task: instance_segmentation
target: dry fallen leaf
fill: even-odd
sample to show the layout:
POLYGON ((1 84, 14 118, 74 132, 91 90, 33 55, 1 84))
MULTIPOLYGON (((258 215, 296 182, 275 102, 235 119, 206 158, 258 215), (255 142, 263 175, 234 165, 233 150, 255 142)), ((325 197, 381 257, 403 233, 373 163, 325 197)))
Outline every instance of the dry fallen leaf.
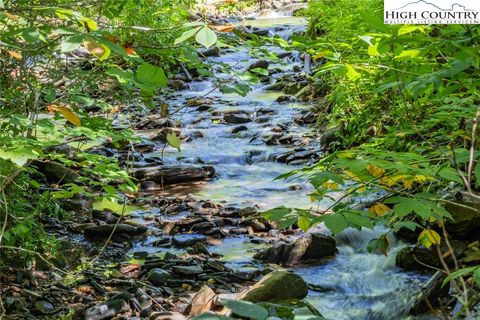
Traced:
POLYGON ((235 29, 235 25, 231 24, 227 24, 229 25, 210 25, 210 28, 218 32, 230 32, 235 29))
POLYGON ((21 54, 15 51, 10 51, 9 49, 8 53, 11 54, 9 55, 18 60, 22 60, 22 58, 23 58, 21 54))

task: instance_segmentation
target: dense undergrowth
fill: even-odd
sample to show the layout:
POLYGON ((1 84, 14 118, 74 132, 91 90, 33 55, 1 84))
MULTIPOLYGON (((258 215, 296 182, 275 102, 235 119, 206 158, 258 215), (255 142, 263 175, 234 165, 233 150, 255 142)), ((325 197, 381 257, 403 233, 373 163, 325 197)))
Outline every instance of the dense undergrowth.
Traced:
MULTIPOLYGON (((309 54, 319 63, 312 80, 328 92, 326 99, 320 101, 318 125, 327 154, 318 164, 284 175, 307 175, 315 189, 311 194, 312 201, 334 200, 327 210, 316 212, 286 208, 277 208, 265 214, 268 218, 290 224, 295 221, 304 230, 322 221, 336 234, 348 227, 372 228, 377 224, 384 224, 396 231, 407 231, 418 236, 418 241, 427 249, 447 243, 447 254, 453 254, 449 241, 448 223, 456 219, 458 212, 477 212, 480 199, 480 151, 478 139, 479 103, 479 27, 472 25, 384 25, 383 20, 383 2, 378 0, 360 1, 325 1, 313 0, 307 10, 310 20, 307 37, 298 37, 292 42, 293 46, 309 54), (371 194, 380 194, 374 202, 370 202, 368 210, 359 210, 354 205, 371 194), (344 194, 340 199, 329 196, 341 190, 344 194)), ((445 267, 444 272, 457 281, 455 294, 465 306, 464 311, 468 312, 470 295, 466 292, 480 283, 480 268, 476 266, 476 257, 470 256, 462 261, 468 269, 462 269, 462 262, 455 261, 455 267, 445 267), (457 277, 471 274, 474 282, 457 277)), ((387 253, 391 236, 387 234, 369 243, 369 250, 387 253)))
MULTIPOLYGON (((173 43, 184 31, 194 1, 187 0, 157 1, 86 1, 82 2, 60 1, 8 1, 0 1, 0 227, 0 268, 6 264, 29 265, 52 255, 58 248, 57 242, 44 233, 41 221, 50 218, 65 218, 66 212, 58 200, 72 198, 92 198, 99 197, 122 198, 124 193, 134 193, 136 186, 116 161, 104 156, 85 152, 88 146, 105 141, 117 146, 124 146, 135 140, 130 129, 119 130, 112 128, 112 121, 122 109, 134 103, 141 103, 152 108, 162 103, 152 99, 160 88, 166 86, 169 74, 178 70, 182 65, 187 68, 193 65, 202 68, 194 47, 186 43, 179 45, 173 43), (36 160, 53 160, 60 165, 45 169, 56 179, 46 179, 36 171, 44 163, 36 160)), ((215 35, 203 21, 196 21, 195 26, 211 37, 215 35)))

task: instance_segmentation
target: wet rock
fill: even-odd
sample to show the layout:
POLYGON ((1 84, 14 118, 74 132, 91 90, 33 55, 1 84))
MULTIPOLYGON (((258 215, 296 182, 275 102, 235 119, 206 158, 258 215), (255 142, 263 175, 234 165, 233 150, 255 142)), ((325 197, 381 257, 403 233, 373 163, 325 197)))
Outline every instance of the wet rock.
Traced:
POLYGON ((397 254, 395 260, 396 266, 409 271, 432 270, 426 266, 438 267, 442 267, 435 248, 426 249, 426 248, 418 246, 410 246, 401 249, 397 254), (420 263, 416 261, 420 261, 420 263))
POLYGON ((293 101, 292 97, 287 95, 282 95, 278 97, 277 96, 276 102, 281 103, 285 103, 293 101))
POLYGON ((289 82, 283 81, 276 81, 275 83, 270 85, 265 88, 265 90, 272 91, 281 91, 285 88, 288 83, 289 82))
POLYGON ((135 251, 137 252, 133 252, 133 254, 132 254, 135 259, 146 259, 149 255, 149 253, 145 251, 135 251))
POLYGON ((184 82, 186 81, 176 79, 172 79, 168 81, 168 86, 173 89, 177 91, 179 91, 184 90, 188 88, 188 85, 184 82))
POLYGON ((93 219, 97 219, 105 222, 108 224, 115 224, 118 219, 111 210, 107 209, 103 209, 105 210, 93 210, 92 213, 92 217, 93 219))
POLYGON ((430 279, 421 289, 421 293, 416 297, 412 307, 409 312, 409 314, 414 315, 421 314, 430 311, 430 306, 435 308, 436 307, 444 305, 441 300, 447 297, 449 292, 450 286, 448 282, 444 287, 442 282, 446 279, 446 274, 441 271, 437 271, 430 279))
POLYGON ((446 228, 449 234, 455 237, 460 238, 468 238, 479 239, 479 235, 478 231, 480 228, 480 203, 471 201, 465 201, 457 201, 458 205, 451 203, 446 203, 446 208, 453 217, 453 221, 451 220, 446 221, 446 228), (469 208, 463 207, 465 206, 469 208))
POLYGON ((295 96, 296 97, 298 101, 306 102, 315 100, 315 98, 316 98, 321 94, 314 85, 310 84, 309 84, 296 93, 295 96))
MULTIPOLYGON (((441 263, 436 249, 434 246, 429 249, 419 245, 415 245, 403 248, 397 253, 396 260, 396 265, 406 270, 425 271, 432 270, 426 266, 431 266, 441 268, 441 263)), ((450 239, 449 242, 456 258, 461 260, 465 255, 470 241, 464 240, 450 239)), ((445 242, 442 242, 440 249, 442 253, 450 251, 445 242)), ((453 259, 449 256, 445 257, 445 262, 449 265, 453 265, 453 259)))
POLYGON ((258 213, 258 210, 256 208, 252 207, 246 207, 244 208, 243 208, 238 211, 238 215, 241 217, 246 217, 254 215, 258 213))
POLYGON ((134 126, 138 129, 157 129, 164 128, 175 127, 175 121, 171 119, 163 117, 160 115, 155 114, 147 117, 147 119, 142 120, 134 126))
POLYGON ((244 125, 241 125, 236 127, 231 130, 231 133, 234 134, 244 131, 248 131, 248 127, 244 125))
POLYGON ((283 243, 275 245, 260 252, 255 254, 254 258, 260 260, 272 263, 288 265, 295 265, 310 260, 318 260, 335 255, 336 251, 336 240, 332 237, 316 233, 310 233, 304 235, 296 240, 295 242, 288 244, 283 243))
POLYGON ((215 56, 216 57, 220 56, 220 51, 219 47, 215 46, 212 47, 208 49, 199 50, 198 52, 201 56, 206 57, 211 57, 215 56))
POLYGON ((250 117, 248 115, 244 114, 225 114, 223 118, 224 121, 228 123, 232 123, 237 124, 247 123, 252 121, 250 117))
POLYGON ((177 235, 172 238, 172 244, 177 247, 183 248, 186 247, 190 247, 198 243, 205 243, 207 239, 207 237, 202 235, 196 234, 180 234, 182 235, 177 235))
POLYGON ((193 317, 199 315, 203 313, 211 310, 213 305, 215 304, 217 295, 215 293, 212 289, 205 285, 196 293, 191 302, 187 308, 188 316, 193 317))
POLYGON ((296 94, 309 83, 301 82, 290 82, 286 84, 282 90, 283 93, 289 95, 294 95, 296 94))
POLYGON ((297 274, 286 271, 275 271, 270 273, 263 278, 256 284, 245 292, 240 298, 240 300, 248 301, 256 303, 259 302, 282 301, 294 299, 302 299, 306 297, 308 293, 308 287, 304 280, 297 274))
POLYGON ((130 174, 136 178, 143 181, 152 181, 158 184, 171 184, 194 181, 203 180, 211 178, 215 175, 215 169, 211 166, 196 167, 194 166, 153 166, 155 167, 139 168, 130 169, 130 174))
POLYGON ((259 36, 268 36, 269 34, 269 30, 267 29, 256 29, 251 32, 252 33, 259 36))
POLYGON ((320 139, 320 144, 324 147, 326 147, 332 143, 339 140, 340 132, 340 128, 336 126, 328 128, 321 134, 320 139))
POLYGON ((297 160, 314 160, 319 158, 318 154, 314 151, 310 151, 306 150, 306 151, 297 152, 287 157, 285 160, 286 163, 290 163, 297 160))
POLYGON ((246 70, 248 71, 259 68, 264 69, 268 69, 270 62, 266 60, 258 60, 250 65, 246 70))
POLYGON ((84 230, 85 236, 92 237, 108 237, 113 231, 115 235, 133 235, 131 236, 142 234, 147 231, 147 227, 136 227, 131 225, 125 224, 107 224, 103 225, 88 226, 84 230))
POLYGON ((203 272, 203 268, 199 266, 193 265, 195 266, 174 266, 172 269, 172 271, 178 274, 185 276, 195 276, 200 274, 203 272))
POLYGON ((125 300, 121 299, 115 299, 96 306, 91 307, 85 310, 84 315, 84 320, 95 320, 110 319, 116 315, 122 313, 127 313, 132 312, 128 304, 125 300))
POLYGON ((186 320, 186 317, 181 314, 182 313, 174 312, 153 312, 148 319, 151 320, 186 320))
POLYGON ((41 300, 42 301, 37 301, 35 304, 35 310, 40 313, 46 315, 48 315, 54 313, 56 310, 52 304, 50 302, 41 300))
POLYGON ((60 163, 52 161, 48 161, 32 160, 31 165, 37 168, 45 177, 48 183, 60 184, 73 183, 79 183, 79 176, 77 173, 60 163))
POLYGON ((147 278, 147 280, 151 282, 152 284, 160 286, 165 284, 169 280, 173 279, 173 278, 172 274, 168 271, 160 268, 154 268, 149 271, 147 278))
POLYGON ((192 229, 194 231, 206 230, 211 229, 215 227, 215 224, 212 222, 207 221, 199 223, 198 223, 193 226, 192 229))

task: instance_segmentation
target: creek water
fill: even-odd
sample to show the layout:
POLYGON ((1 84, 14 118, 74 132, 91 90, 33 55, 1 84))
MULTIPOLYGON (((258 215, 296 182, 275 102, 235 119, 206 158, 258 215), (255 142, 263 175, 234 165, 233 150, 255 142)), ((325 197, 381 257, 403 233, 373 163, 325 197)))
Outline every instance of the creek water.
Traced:
MULTIPOLYGON (((301 150, 302 146, 280 145, 267 146, 262 138, 271 133, 272 128, 280 125, 288 129, 289 134, 301 136, 307 145, 314 146, 319 143, 313 134, 308 138, 309 128, 296 124, 292 119, 309 106, 298 103, 279 103, 275 101, 282 93, 264 90, 267 84, 256 84, 246 97, 230 94, 223 94, 215 87, 215 83, 209 80, 190 83, 188 89, 168 96, 169 103, 175 107, 184 107, 188 99, 203 97, 213 99, 214 114, 194 108, 186 108, 173 116, 181 125, 182 134, 197 136, 192 141, 182 144, 180 153, 174 148, 165 148, 162 158, 169 164, 205 164, 215 166, 216 180, 167 188, 161 194, 178 196, 190 193, 200 198, 242 206, 257 205, 261 210, 283 205, 289 207, 311 207, 308 195, 309 185, 301 179, 292 181, 273 180, 279 175, 299 167, 272 161, 275 155, 297 148, 301 150), (248 129, 235 134, 230 131, 239 124, 224 123, 214 115, 234 111, 249 113, 253 121, 244 124, 248 129)), ((301 267, 293 269, 308 282, 322 288, 322 292, 311 291, 307 299, 328 319, 419 319, 406 316, 413 299, 429 276, 405 272, 394 266, 395 253, 404 245, 394 241, 388 256, 367 253, 366 246, 368 241, 387 231, 379 228, 375 230, 347 230, 337 237, 338 253, 334 259, 320 265, 301 267)), ((244 237, 225 238, 220 245, 209 247, 211 251, 223 254, 232 267, 244 268, 251 264, 254 249, 259 249, 262 245, 254 245, 244 237)), ((290 17, 268 17, 263 19, 245 20, 238 24, 268 29, 271 36, 275 34, 285 39, 295 32, 305 29, 305 19, 290 17)), ((255 60, 246 47, 228 48, 221 56, 209 58, 219 79, 229 79, 232 75, 222 72, 218 65, 228 64, 234 72, 241 73, 255 60)), ((303 62, 294 54, 269 65, 271 70, 278 69, 278 73, 272 76, 271 83, 280 75, 293 72, 293 67, 303 62)), ((146 241, 132 249, 158 252, 159 248, 153 247, 146 241)), ((269 52, 281 52, 280 48, 272 46, 263 48, 269 52)), ((326 208, 330 203, 320 203, 320 208, 326 208)), ((145 156, 159 156, 158 152, 145 156)), ((159 250, 168 251, 173 249, 166 248, 159 250)), ((432 319, 429 315, 421 319, 432 319)))

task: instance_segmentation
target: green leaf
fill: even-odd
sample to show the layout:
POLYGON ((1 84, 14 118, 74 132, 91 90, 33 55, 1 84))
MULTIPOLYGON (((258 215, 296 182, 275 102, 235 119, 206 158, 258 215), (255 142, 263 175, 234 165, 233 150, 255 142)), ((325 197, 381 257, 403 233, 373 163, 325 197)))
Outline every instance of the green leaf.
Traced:
POLYGON ((374 226, 370 218, 362 215, 362 212, 358 211, 344 211, 343 214, 347 221, 355 226, 368 228, 372 230, 374 226))
POLYGON ((447 168, 442 168, 438 173, 439 176, 449 181, 453 181, 461 184, 464 182, 463 181, 459 175, 456 169, 455 169, 451 167, 445 167, 447 168))
POLYGON ((70 52, 75 50, 80 47, 83 43, 84 37, 83 35, 73 35, 64 39, 61 43, 61 52, 70 52))
POLYGON ((169 133, 168 135, 167 133, 166 139, 169 145, 173 147, 178 149, 180 152, 181 142, 178 136, 173 133, 169 133))
POLYGON ((196 41, 207 49, 212 46, 217 42, 217 37, 216 33, 207 26, 205 25, 196 35, 196 41))
POLYGON ((181 36, 175 39, 174 44, 175 45, 177 45, 185 41, 190 38, 197 33, 200 28, 195 28, 193 29, 188 30, 184 32, 183 32, 181 36))
POLYGON ((476 182, 476 187, 480 187, 480 160, 479 160, 476 165, 474 171, 475 178, 476 182))
POLYGON ((293 209, 282 206, 281 207, 277 207, 269 210, 262 213, 262 216, 266 219, 272 221, 277 221, 281 220, 291 213, 293 209))
POLYGON ((480 268, 478 268, 474 270, 473 274, 473 278, 477 285, 480 285, 480 268))
POLYGON ((224 300, 219 303, 232 310, 233 313, 239 316, 255 320, 265 320, 269 315, 268 311, 264 308, 258 305, 254 304, 250 302, 238 300, 224 300))
POLYGON ((356 70, 351 64, 347 64, 345 65, 347 70, 346 74, 349 79, 353 81, 354 81, 360 78, 360 73, 356 71, 356 70))
POLYGON ((124 71, 118 68, 112 68, 108 70, 107 69, 106 74, 110 76, 114 76, 120 82, 118 83, 125 84, 131 83, 134 81, 134 77, 132 73, 124 71))
POLYGON ((326 227, 335 235, 339 233, 344 230, 347 226, 346 220, 345 220, 344 216, 338 213, 337 213, 329 215, 325 215, 324 222, 326 227))
POLYGON ((423 34, 426 26, 412 25, 404 25, 406 26, 402 26, 398 31, 398 36, 411 33, 417 31, 417 30, 422 32, 423 34))
POLYGON ((138 69, 136 73, 137 79, 142 83, 153 88, 162 87, 167 85, 167 78, 162 68, 153 65, 148 63, 143 63, 138 69))
POLYGON ((233 86, 221 85, 219 88, 220 91, 225 94, 232 93, 238 94, 242 96, 246 96, 251 90, 251 87, 247 85, 243 84, 236 84, 233 86))
POLYGON ((480 267, 475 266, 473 267, 463 268, 456 271, 452 273, 447 277, 445 279, 442 284, 442 286, 445 286, 446 283, 450 282, 450 281, 458 278, 470 274, 480 267))
POLYGON ((12 150, 0 150, 0 158, 7 160, 9 160, 19 166, 23 166, 29 159, 35 159, 39 157, 39 153, 31 147, 27 146, 22 146, 12 150))
POLYGON ((298 226, 301 230, 305 232, 310 228, 311 224, 310 218, 309 220, 308 217, 304 216, 301 216, 298 220, 297 222, 298 226))
POLYGON ((256 74, 268 76, 269 75, 269 71, 267 69, 261 68, 255 68, 249 71, 256 74))

